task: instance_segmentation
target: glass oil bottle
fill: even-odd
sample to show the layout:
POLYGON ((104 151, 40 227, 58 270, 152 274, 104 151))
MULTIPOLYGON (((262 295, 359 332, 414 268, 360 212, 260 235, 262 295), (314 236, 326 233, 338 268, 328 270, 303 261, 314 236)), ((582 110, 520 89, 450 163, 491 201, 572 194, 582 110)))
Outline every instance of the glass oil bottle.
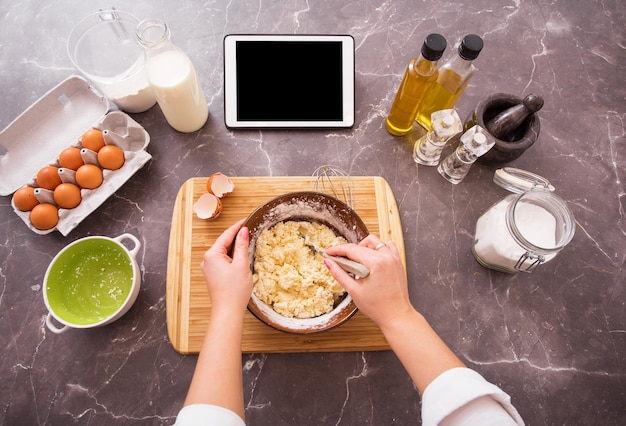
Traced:
POLYGON ((421 54, 410 62, 406 70, 386 121, 387 132, 395 136, 401 136, 407 134, 413 127, 419 105, 427 91, 436 81, 438 74, 438 61, 441 57, 446 47, 446 40, 442 35, 434 33, 428 35, 422 46, 421 54))
POLYGON ((446 109, 453 108, 464 91, 475 72, 475 68, 472 62, 477 58, 483 47, 483 42, 482 38, 474 34, 469 34, 464 37, 458 49, 458 54, 452 60, 441 67, 436 82, 425 95, 419 108, 417 113, 416 120, 424 129, 429 130, 431 127, 431 114, 436 111, 446 109))

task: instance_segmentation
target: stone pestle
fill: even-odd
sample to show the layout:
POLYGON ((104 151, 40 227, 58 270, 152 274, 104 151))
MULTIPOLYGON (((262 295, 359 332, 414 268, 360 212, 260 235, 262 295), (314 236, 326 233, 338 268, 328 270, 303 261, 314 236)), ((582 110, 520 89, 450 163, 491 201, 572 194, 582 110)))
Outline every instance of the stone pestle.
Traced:
POLYGON ((513 106, 501 112, 487 123, 487 130, 494 136, 499 139, 511 142, 517 140, 516 131, 523 123, 529 115, 533 114, 541 109, 544 103, 543 98, 533 94, 529 94, 523 99, 521 103, 513 106))

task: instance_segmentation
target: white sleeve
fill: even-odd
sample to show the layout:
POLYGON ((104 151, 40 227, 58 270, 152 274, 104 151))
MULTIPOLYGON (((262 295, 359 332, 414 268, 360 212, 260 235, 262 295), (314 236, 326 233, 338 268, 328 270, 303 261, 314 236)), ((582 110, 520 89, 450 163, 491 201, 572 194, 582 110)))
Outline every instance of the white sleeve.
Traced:
POLYGON ((504 425, 525 425, 522 419, 510 400, 510 396, 495 385, 488 382, 476 371, 466 368, 454 368, 441 374, 426 388, 422 397, 422 421, 424 426, 439 425, 504 425))
POLYGON ((205 426, 209 425, 230 426, 246 426, 241 417, 232 411, 219 406, 206 404, 192 404, 182 408, 179 412, 174 426, 205 426))

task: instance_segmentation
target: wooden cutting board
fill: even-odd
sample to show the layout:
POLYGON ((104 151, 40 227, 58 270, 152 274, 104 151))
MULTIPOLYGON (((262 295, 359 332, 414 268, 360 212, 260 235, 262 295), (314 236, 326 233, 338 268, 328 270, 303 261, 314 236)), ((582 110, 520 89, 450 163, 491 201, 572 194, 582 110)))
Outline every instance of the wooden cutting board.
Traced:
MULTIPOLYGON (((273 198, 286 193, 312 189, 312 177, 237 177, 231 178, 235 185, 235 191, 223 199, 223 211, 215 221, 199 220, 192 210, 194 202, 206 192, 206 178, 193 178, 185 182, 179 190, 174 206, 168 253, 166 307, 168 335, 173 346, 178 352, 186 354, 199 352, 210 319, 211 307, 200 266, 204 253, 224 230, 239 219, 247 217, 254 209, 273 198)), ((278 331, 262 323, 251 314, 245 312, 242 351, 246 353, 281 352, 323 352, 388 350, 389 346, 378 327, 364 315, 359 312, 344 324, 332 330, 313 335, 297 335, 278 331)), ((379 235, 383 240, 392 240, 397 246, 406 269, 403 235, 395 198, 387 182, 382 177, 352 177, 354 185, 353 207, 365 223, 370 233, 379 235)))

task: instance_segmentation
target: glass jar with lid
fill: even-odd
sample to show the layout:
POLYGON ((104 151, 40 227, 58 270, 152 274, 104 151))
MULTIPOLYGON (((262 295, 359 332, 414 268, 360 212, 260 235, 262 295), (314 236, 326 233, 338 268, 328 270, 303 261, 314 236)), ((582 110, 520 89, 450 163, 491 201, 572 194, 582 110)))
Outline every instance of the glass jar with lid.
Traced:
POLYGON ((575 230, 575 219, 565 200, 554 194, 554 188, 544 177, 519 169, 507 167, 495 171, 494 183, 514 193, 497 202, 481 215, 476 224, 475 236, 472 248, 473 255, 480 264, 488 268, 508 273, 531 272, 538 266, 553 259, 573 238, 575 230))

